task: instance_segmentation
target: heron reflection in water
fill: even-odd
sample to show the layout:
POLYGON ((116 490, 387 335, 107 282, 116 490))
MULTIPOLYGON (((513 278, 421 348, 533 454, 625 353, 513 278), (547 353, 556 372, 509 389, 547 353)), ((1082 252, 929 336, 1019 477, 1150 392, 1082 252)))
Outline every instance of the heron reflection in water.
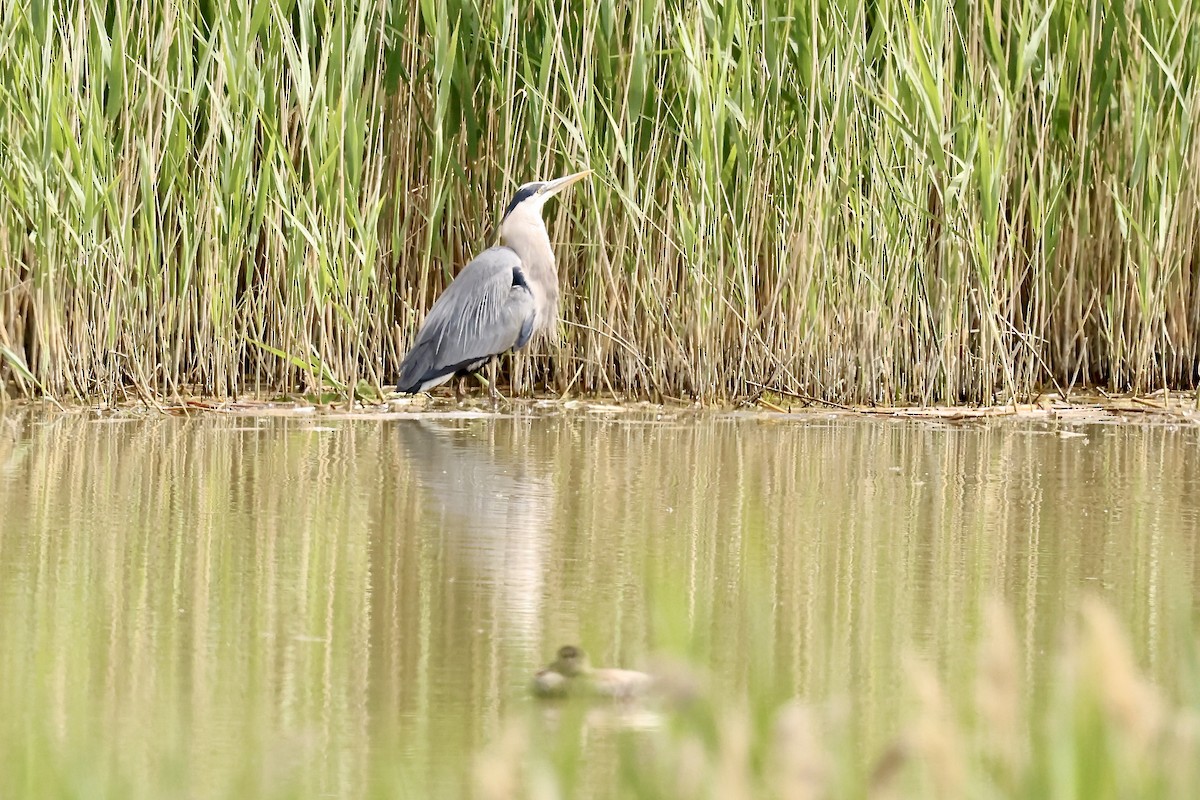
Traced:
MULTIPOLYGON (((397 425, 400 443, 433 518, 439 521, 446 550, 465 568, 476 583, 491 590, 508 637, 533 645, 540 629, 544 591, 543 578, 554 504, 553 486, 548 475, 543 474, 511 442, 497 443, 482 438, 477 430, 424 420, 406 420, 397 425)), ((485 430, 504 430, 494 423, 485 430)))

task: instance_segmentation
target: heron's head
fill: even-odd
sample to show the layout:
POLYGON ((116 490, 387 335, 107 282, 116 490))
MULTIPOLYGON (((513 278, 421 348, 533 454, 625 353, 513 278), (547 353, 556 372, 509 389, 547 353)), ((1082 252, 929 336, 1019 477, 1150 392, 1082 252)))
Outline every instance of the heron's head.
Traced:
POLYGON ((569 186, 591 174, 591 170, 586 170, 551 181, 536 181, 524 184, 519 187, 506 209, 501 221, 502 226, 510 217, 522 217, 531 213, 540 219, 540 213, 542 208, 548 200, 569 186))
POLYGON ((584 674, 588 671, 588 663, 586 654, 580 648, 568 645, 562 647, 558 650, 555 662, 551 665, 550 669, 566 677, 575 677, 584 674))

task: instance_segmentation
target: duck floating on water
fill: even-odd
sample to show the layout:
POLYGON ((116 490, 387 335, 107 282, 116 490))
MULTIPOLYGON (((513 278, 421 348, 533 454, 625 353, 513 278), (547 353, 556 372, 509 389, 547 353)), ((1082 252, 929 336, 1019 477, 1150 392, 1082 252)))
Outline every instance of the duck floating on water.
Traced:
POLYGON ((627 700, 643 696, 654 687, 655 682, 653 676, 640 671, 612 668, 592 668, 583 649, 568 644, 557 651, 556 660, 536 673, 532 685, 532 692, 539 697, 556 697, 579 696, 627 700))

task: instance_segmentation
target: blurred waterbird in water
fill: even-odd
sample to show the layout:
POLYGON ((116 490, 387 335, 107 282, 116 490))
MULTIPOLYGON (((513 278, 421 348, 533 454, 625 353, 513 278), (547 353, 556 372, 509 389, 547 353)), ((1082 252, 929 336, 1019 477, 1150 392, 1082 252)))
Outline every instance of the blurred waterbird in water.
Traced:
POLYGON ((532 685, 533 694, 543 697, 587 696, 617 699, 630 699, 646 695, 654 686, 654 679, 648 674, 633 670, 591 667, 584 651, 577 647, 568 645, 558 649, 555 661, 535 674, 532 685))
MULTIPOLYGON (((536 333, 547 331, 556 321, 559 292, 555 258, 541 213, 542 207, 554 195, 590 174, 590 169, 547 182, 533 182, 521 185, 509 204, 499 225, 501 244, 488 249, 469 262, 435 302, 424 321, 413 346, 401 364, 397 392, 412 394, 427 391, 458 375, 456 395, 461 400, 466 377, 477 372, 501 354, 524 347, 536 333)), ((496 400, 495 379, 488 381, 489 393, 496 400)))

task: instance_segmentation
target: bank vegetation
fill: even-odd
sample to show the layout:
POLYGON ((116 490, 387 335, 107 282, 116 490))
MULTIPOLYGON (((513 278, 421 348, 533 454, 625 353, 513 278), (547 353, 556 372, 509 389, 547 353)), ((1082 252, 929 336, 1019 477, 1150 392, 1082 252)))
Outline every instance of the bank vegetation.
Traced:
POLYGON ((0 369, 3 392, 72 398, 201 393, 228 397, 268 389, 386 387, 427 307, 462 265, 493 238, 496 216, 517 184, 590 166, 594 181, 549 210, 565 288, 561 334, 505 368, 514 390, 727 399, 769 387, 838 402, 1001 402, 1045 389, 1088 385, 1126 391, 1195 387, 1200 363, 1200 272, 1198 240, 1200 21, 1196 4, 1175 0, 982 3, 621 0, 575 4, 497 0, 198 2, 12 0, 0 8, 0 369))

